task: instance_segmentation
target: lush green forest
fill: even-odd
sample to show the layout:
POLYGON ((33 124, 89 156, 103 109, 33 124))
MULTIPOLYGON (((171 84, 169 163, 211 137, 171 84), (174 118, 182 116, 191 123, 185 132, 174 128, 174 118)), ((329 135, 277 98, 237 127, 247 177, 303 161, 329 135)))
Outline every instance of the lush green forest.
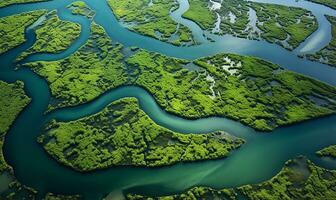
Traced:
POLYGON ((243 140, 235 138, 223 132, 219 132, 211 134, 178 134, 155 124, 139 107, 136 99, 126 98, 112 103, 102 111, 94 115, 76 121, 64 123, 58 122, 54 122, 47 126, 46 131, 48 134, 39 138, 39 141, 44 144, 46 151, 59 161, 80 171, 89 171, 119 165, 145 166, 150 167, 169 165, 179 162, 194 161, 227 157, 231 151, 243 144, 243 140))
MULTIPOLYGON (((329 170, 308 159, 311 155, 300 156, 286 162, 280 172, 268 180, 232 188, 216 189, 196 184, 208 182, 191 176, 193 188, 178 194, 153 197, 129 192, 135 187, 170 187, 170 180, 163 182, 160 174, 156 181, 142 180, 134 184, 131 180, 144 175, 137 168, 148 168, 157 170, 164 167, 174 172, 172 165, 189 165, 193 162, 208 160, 209 165, 219 158, 231 163, 235 153, 246 153, 249 144, 274 135, 275 129, 309 120, 336 114, 336 87, 322 81, 331 82, 328 78, 318 80, 283 68, 295 69, 296 66, 281 66, 257 57, 259 49, 239 49, 244 55, 221 53, 201 58, 197 56, 219 51, 200 52, 212 48, 213 41, 218 43, 220 49, 222 44, 215 38, 228 34, 241 39, 260 40, 280 45, 285 53, 280 55, 291 55, 299 61, 293 63, 314 63, 309 60, 336 67, 336 17, 326 16, 331 25, 331 42, 314 54, 300 55, 295 49, 319 28, 317 20, 323 17, 302 8, 238 0, 188 0, 190 7, 182 16, 201 26, 203 36, 209 40, 203 47, 194 40, 192 31, 188 27, 174 21, 170 14, 180 7, 177 0, 106 0, 106 8, 93 6, 92 2, 72 1, 65 5, 38 5, 47 10, 38 10, 7 16, 0 18, 0 60, 0 75, 8 80, 17 80, 11 83, 0 81, 0 199, 78 200, 91 198, 93 191, 100 197, 108 194, 110 188, 116 189, 129 200, 232 199, 271 200, 312 199, 335 200, 336 170, 329 170), (157 124, 141 107, 138 99, 131 97, 123 98, 112 102, 96 113, 71 121, 49 120, 59 113, 69 115, 76 106, 81 109, 111 91, 124 86, 136 86, 150 93, 160 109, 174 117, 190 120, 213 117, 206 120, 229 118, 227 128, 233 132, 218 131, 207 133, 181 133, 157 124), (18 125, 25 115, 29 112, 40 115, 30 127, 37 127, 40 132, 39 137, 34 136, 32 141, 45 157, 39 157, 42 166, 26 166, 42 171, 43 163, 55 159, 66 172, 55 170, 49 173, 69 174, 70 183, 77 181, 78 175, 88 176, 79 181, 85 185, 86 180, 93 181, 100 188, 81 193, 79 189, 73 193, 66 189, 63 195, 59 185, 43 183, 25 177, 21 165, 9 164, 22 162, 16 152, 7 154, 9 146, 35 152, 35 147, 14 145, 16 141, 6 135, 20 132, 10 128, 18 125), (24 59, 34 54, 38 57, 42 53, 58 54, 70 48, 81 36, 82 28, 90 28, 90 34, 85 44, 61 59, 50 59, 24 63, 24 59), (114 37, 108 24, 103 23, 105 11, 112 12, 122 26, 118 31, 142 39, 145 44, 140 48, 131 46, 132 42, 118 43, 133 37, 114 37), (115 185, 93 178, 94 174, 112 167, 130 168, 130 180, 111 180, 122 182, 115 185), (199 59, 190 60, 172 57, 141 48, 156 49, 148 45, 154 38, 165 43, 164 48, 185 49, 199 59), (40 111, 28 103, 35 100, 36 90, 46 99, 44 103, 49 105, 47 110, 40 111), (28 30, 36 33, 30 38, 32 46, 20 52, 9 51, 27 42, 26 34, 28 30), (86 20, 90 27, 84 27, 80 24, 70 20, 75 16, 86 20), (26 89, 23 82, 36 86, 33 91, 26 89), (48 85, 37 85, 45 80, 48 85), (230 134, 242 135, 243 139, 230 134), (20 120, 15 121, 21 112, 20 120)), ((40 2, 49 0, 1 0, 0 11, 17 12, 10 10, 17 4, 40 2)), ((326 146, 313 154, 318 159, 336 159, 336 145, 326 146)), ((335 8, 335 0, 307 0, 335 8)), ((27 11, 35 9, 22 4, 20 9, 27 11)), ((305 74, 315 74, 314 69, 306 69, 305 74)), ((283 130, 297 131, 289 127, 283 130)), ((216 124, 212 130, 218 130, 216 124)), ((303 123, 304 131, 308 129, 303 123)))
POLYGON ((318 28, 317 21, 310 11, 299 8, 297 8, 272 4, 267 4, 244 1, 236 0, 223 0, 220 7, 215 7, 205 0, 190 0, 190 9, 182 16, 196 22, 204 29, 211 30, 214 26, 217 20, 216 13, 221 17, 220 26, 221 30, 218 34, 231 34, 239 37, 255 39, 264 39, 272 43, 276 43, 288 49, 292 50, 297 47, 318 28), (256 23, 252 24, 250 17, 251 10, 255 10, 257 19, 256 23))
POLYGON ((213 27, 216 20, 216 16, 215 13, 211 12, 209 8, 208 7, 209 2, 208 1, 200 0, 190 0, 190 7, 183 15, 183 17, 194 21, 203 29, 209 29, 213 27), (199 16, 201 15, 202 17, 199 16))
POLYGON ((26 41, 25 36, 25 29, 29 26, 33 24, 36 20, 46 13, 46 11, 44 10, 38 10, 40 11, 35 11, 19 14, 6 17, 2 18, 0 18, 0 54, 1 54, 13 48, 18 46, 26 41))
POLYGON ((92 20, 95 15, 95 11, 92 10, 85 2, 81 1, 78 1, 74 2, 70 5, 68 7, 72 12, 75 15, 82 15, 87 17, 92 20))
POLYGON ((51 107, 61 107, 77 105, 92 100, 103 93, 107 90, 118 87, 127 81, 127 77, 124 64, 123 63, 123 55, 121 52, 122 46, 119 44, 113 44, 106 34, 103 28, 97 24, 93 23, 91 27, 91 35, 87 43, 71 56, 62 60, 49 62, 36 62, 27 65, 30 67, 40 75, 46 78, 50 85, 51 91, 55 98, 63 100, 60 104, 55 105, 51 105, 51 107))
POLYGON ((317 156, 318 155, 322 157, 329 157, 336 158, 336 145, 332 145, 330 146, 329 146, 317 152, 317 156))
POLYGON ((49 1, 47 0, 3 0, 1 1, 0 2, 0 8, 3 7, 15 4, 29 3, 36 2, 49 1))
POLYGON ((11 125, 18 115, 22 110, 30 101, 30 100, 25 94, 23 90, 23 82, 18 82, 11 84, 6 83, 0 80, 0 106, 1 104, 0 111, 0 166, 0 173, 10 168, 6 163, 3 157, 2 148, 3 143, 5 135, 9 129, 11 125))
POLYGON ((104 31, 100 26, 93 24, 91 38, 79 51, 64 60, 49 62, 34 62, 26 65, 48 80, 54 97, 63 100, 58 104, 51 107, 73 106, 92 100, 107 90, 123 85, 137 85, 143 87, 153 94, 161 107, 170 112, 188 118, 197 118, 211 116, 226 116, 240 121, 258 130, 271 130, 279 126, 290 124, 313 118, 335 113, 335 88, 301 75, 281 69, 276 65, 257 58, 227 54, 222 54, 197 60, 193 63, 199 66, 201 70, 191 71, 185 68, 191 61, 181 60, 142 50, 136 50, 126 59, 122 53, 123 46, 119 44, 113 44, 104 31))
POLYGON ((30 197, 34 196, 34 192, 32 189, 25 186, 21 184, 15 179, 12 168, 7 163, 4 158, 3 151, 3 147, 5 136, 14 121, 19 114, 30 102, 30 98, 25 94, 24 90, 24 86, 22 82, 18 81, 11 84, 0 81, 0 128, 0 176, 5 176, 9 177, 8 185, 3 185, 7 183, 2 184, 2 191, 0 195, 0 199, 6 198, 7 199, 13 199, 18 197, 22 193, 26 193, 30 197))
POLYGON ((32 47, 30 48, 19 57, 19 59, 23 59, 31 54, 42 53, 58 53, 65 50, 69 48, 74 41, 80 36, 81 30, 81 26, 73 22, 65 21, 59 19, 56 10, 52 12, 47 14, 45 19, 36 29, 36 41, 32 47))
POLYGON ((123 1, 113 0, 107 0, 114 13, 118 19, 125 23, 125 26, 131 30, 144 35, 152 37, 167 42, 180 46, 181 45, 189 45, 194 44, 193 37, 190 30, 186 27, 173 21, 169 15, 172 10, 177 9, 178 5, 175 1, 167 0, 152 0, 154 1, 146 0, 147 1, 139 0, 127 0, 123 1))

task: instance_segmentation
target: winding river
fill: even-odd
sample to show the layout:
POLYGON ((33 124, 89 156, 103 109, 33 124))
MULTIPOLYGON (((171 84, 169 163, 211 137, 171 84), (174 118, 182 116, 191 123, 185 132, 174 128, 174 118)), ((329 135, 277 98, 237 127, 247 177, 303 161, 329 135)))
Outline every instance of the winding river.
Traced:
MULTIPOLYGON (((237 122, 228 119, 215 117, 196 120, 187 120, 167 113, 159 107, 152 95, 142 88, 131 86, 118 88, 108 91, 94 100, 79 106, 57 110, 47 115, 43 114, 47 108, 50 97, 50 91, 46 81, 38 76, 30 70, 25 68, 14 70, 13 60, 22 52, 34 44, 36 38, 33 30, 28 29, 26 34, 27 42, 18 47, 11 50, 0 56, 0 79, 10 82, 21 80, 25 83, 25 90, 33 100, 18 117, 6 137, 4 148, 5 158, 14 168, 15 174, 19 181, 38 190, 41 198, 46 191, 68 194, 82 194, 88 200, 97 200, 110 193, 115 198, 121 197, 121 191, 126 190, 151 195, 161 195, 179 192, 196 185, 205 185, 217 188, 231 187, 249 183, 257 183, 268 179, 275 175, 287 160, 302 154, 307 156, 319 165, 329 168, 336 168, 336 163, 328 160, 322 160, 313 155, 315 151, 327 145, 336 144, 336 116, 331 116, 277 129, 271 133, 260 133, 237 122), (191 163, 182 163, 167 167, 149 169, 138 167, 115 167, 90 173, 83 174, 61 165, 51 158, 35 140, 41 133, 43 125, 52 119, 67 121, 76 119, 99 112, 108 104, 123 97, 134 97, 138 99, 141 107, 156 123, 172 130, 184 133, 205 133, 217 130, 223 130, 244 139, 248 142, 226 159, 191 163)), ((317 63, 298 58, 295 52, 288 51, 276 45, 260 41, 253 41, 226 36, 214 36, 215 42, 204 42, 200 45, 191 47, 176 47, 129 31, 121 26, 117 21, 104 0, 83 0, 98 13, 94 20, 105 28, 112 40, 119 42, 126 46, 135 46, 167 55, 187 59, 193 59, 221 52, 227 52, 258 56, 281 65, 282 67, 311 76, 325 82, 336 85, 336 69, 317 63)), ((83 17, 71 15, 65 7, 75 0, 55 0, 48 2, 10 6, 0 9, 0 17, 32 10, 40 9, 57 10, 61 19, 73 21, 80 23, 82 27, 82 34, 69 49, 61 53, 53 55, 47 54, 35 54, 24 61, 27 62, 37 60, 56 60, 69 56, 85 43, 89 36, 89 29, 90 21, 83 17)), ((322 26, 324 19, 317 17, 321 26, 299 49, 317 50, 328 41, 328 23, 322 26), (324 39, 314 43, 322 33, 324 39)), ((303 1, 285 0, 273 2, 279 4, 283 4, 306 8, 319 16, 326 14, 336 16, 336 11, 324 6, 303 1)), ((176 20, 183 20, 180 16, 188 5, 187 0, 180 0, 180 8, 171 16, 176 20)), ((180 21, 195 31, 199 30, 194 22, 180 21)))

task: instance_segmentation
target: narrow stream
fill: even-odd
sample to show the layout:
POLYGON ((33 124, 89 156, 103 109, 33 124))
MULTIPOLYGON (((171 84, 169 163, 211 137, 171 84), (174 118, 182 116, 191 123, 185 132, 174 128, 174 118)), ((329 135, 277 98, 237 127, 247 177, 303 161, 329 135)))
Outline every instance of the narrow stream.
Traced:
MULTIPOLYGON (((176 193, 196 185, 205 185, 217 188, 238 186, 243 184, 254 183, 269 179, 276 174, 287 160, 301 154, 306 155, 321 165, 333 168, 336 164, 316 159, 313 152, 325 146, 336 143, 336 116, 332 116, 309 121, 292 126, 277 129, 271 133, 260 133, 235 121, 217 117, 194 120, 188 120, 169 114, 160 108, 151 94, 139 87, 132 86, 122 87, 108 91, 93 101, 76 107, 60 109, 47 115, 43 115, 50 99, 50 92, 46 81, 38 76, 30 70, 25 68, 15 71, 12 62, 21 52, 33 45, 36 38, 33 31, 26 31, 27 42, 20 46, 0 56, 0 79, 10 82, 21 80, 25 83, 25 90, 33 100, 19 116, 6 136, 4 148, 5 158, 14 168, 15 174, 19 181, 38 190, 41 197, 47 191, 66 194, 83 194, 87 200, 100 199, 111 192, 117 197, 124 190, 151 195, 159 195, 176 193), (52 119, 67 121, 76 119, 99 112, 111 102, 124 97, 134 97, 138 99, 141 109, 158 124, 180 133, 205 133, 217 130, 222 130, 243 138, 248 141, 243 147, 236 151, 227 159, 190 163, 182 163, 168 167, 156 168, 128 167, 115 167, 90 173, 82 174, 60 164, 49 156, 35 140, 42 132, 43 124, 52 119)), ((193 47, 176 47, 129 31, 121 26, 116 20, 105 1, 84 0, 97 12, 95 20, 98 24, 103 25, 113 40, 121 43, 126 46, 136 46, 168 55, 188 59, 192 59, 221 52, 228 52, 258 56, 277 63, 291 70, 301 72, 329 83, 336 85, 336 72, 334 68, 297 58, 296 55, 278 46, 258 41, 253 41, 226 36, 220 37, 213 43, 207 43, 193 47)), ((78 40, 67 50, 57 55, 43 54, 36 54, 27 60, 57 60, 68 56, 85 43, 88 37, 90 21, 80 17, 75 17, 63 8, 75 0, 54 0, 49 2, 6 7, 0 10, 0 17, 31 10, 45 8, 49 10, 57 9, 62 19, 76 21, 82 25, 83 32, 78 40)), ((325 8, 313 3, 315 9, 325 8)))

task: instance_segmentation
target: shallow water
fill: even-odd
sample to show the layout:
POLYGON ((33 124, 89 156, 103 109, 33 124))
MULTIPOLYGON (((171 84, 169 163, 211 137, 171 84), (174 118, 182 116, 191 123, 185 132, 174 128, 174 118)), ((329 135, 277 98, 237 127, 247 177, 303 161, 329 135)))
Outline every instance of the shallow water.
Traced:
MULTIPOLYGON (((255 183, 268 179, 276 174, 281 168, 285 161, 301 154, 306 155, 321 165, 331 168, 336 167, 336 163, 318 159, 314 155, 315 151, 327 145, 336 143, 336 116, 322 118, 287 127, 277 129, 271 133, 261 133, 232 120, 217 117, 194 120, 187 120, 167 113, 158 106, 151 94, 142 88, 129 86, 108 91, 93 101, 76 107, 60 109, 46 116, 43 115, 50 99, 50 92, 46 81, 38 76, 28 69, 21 69, 14 71, 14 67, 11 63, 19 53, 30 47, 35 42, 35 34, 28 30, 26 43, 0 56, 0 79, 11 82, 18 80, 24 81, 27 94, 32 98, 32 102, 20 115, 7 135, 4 148, 6 160, 14 167, 15 174, 20 181, 37 189, 42 194, 47 191, 72 194, 77 193, 82 194, 88 199, 99 199, 113 191, 118 196, 121 190, 128 190, 153 195, 169 194, 182 191, 196 185, 205 185, 217 188, 237 186, 249 183, 255 183), (85 174, 79 173, 61 165, 45 153, 42 147, 36 142, 36 138, 41 134, 42 127, 48 120, 55 119, 65 121, 77 119, 98 112, 108 104, 123 97, 134 97, 138 99, 140 106, 157 124, 182 133, 204 133, 219 130, 223 130, 245 139, 248 142, 226 159, 191 163, 182 163, 172 166, 152 169, 137 167, 116 167, 85 174)), ((285 68, 302 73, 332 84, 336 85, 336 70, 330 67, 298 58, 294 53, 283 49, 279 46, 260 41, 253 41, 226 36, 214 36, 216 42, 212 43, 208 42, 194 47, 177 47, 128 31, 119 24, 108 7, 105 1, 84 0, 97 12, 95 21, 106 29, 112 40, 119 42, 126 46, 136 46, 168 55, 187 59, 191 59, 214 54, 220 52, 227 52, 258 56, 279 64, 285 68)), ((43 8, 51 10, 58 9, 61 18, 81 23, 83 31, 80 38, 74 42, 73 46, 64 52, 55 55, 45 54, 38 54, 31 57, 27 61, 40 60, 56 60, 69 56, 85 43, 89 35, 89 21, 82 17, 71 15, 64 7, 73 1, 54 0, 49 2, 6 7, 0 10, 0 17, 16 13, 43 8)), ((291 4, 317 10, 322 13, 335 14, 333 10, 317 4, 287 1, 275 1, 279 2, 291 2, 291 4)), ((183 6, 189 6, 182 0, 179 15, 183 13, 183 6)), ((190 21, 187 26, 198 26, 190 21)), ((191 30, 199 30, 197 27, 191 30)))

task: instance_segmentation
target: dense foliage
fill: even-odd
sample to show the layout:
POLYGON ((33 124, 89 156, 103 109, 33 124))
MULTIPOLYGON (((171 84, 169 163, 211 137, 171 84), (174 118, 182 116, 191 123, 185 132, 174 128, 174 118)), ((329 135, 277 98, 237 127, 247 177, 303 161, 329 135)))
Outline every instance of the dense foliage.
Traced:
POLYGON ((77 195, 69 196, 61 195, 57 195, 52 193, 48 193, 45 197, 44 200, 80 200, 82 199, 81 196, 77 195))
POLYGON ((2 191, 0 195, 0 199, 15 199, 19 197, 21 193, 25 193, 28 197, 32 198, 35 192, 31 189, 27 187, 22 185, 14 178, 12 169, 6 162, 3 155, 3 145, 5 136, 9 129, 12 124, 18 115, 27 105, 30 101, 29 97, 26 96, 24 91, 22 82, 17 82, 10 84, 0 81, 0 128, 0 176, 6 176, 10 178, 9 184, 3 183, 1 187, 2 191))
POLYGON ((58 107, 77 105, 92 100, 109 89, 117 87, 126 82, 127 78, 124 69, 123 60, 123 56, 121 53, 121 45, 113 44, 104 31, 102 27, 94 23, 91 25, 91 35, 87 43, 76 52, 69 57, 62 60, 50 62, 39 62, 31 63, 30 66, 36 72, 47 79, 50 85, 51 91, 55 98, 56 98, 62 101, 56 101, 58 107))
POLYGON ((214 25, 214 21, 216 20, 216 16, 215 13, 211 12, 208 7, 209 6, 209 2, 208 1, 200 0, 190 0, 189 3, 190 3, 190 7, 188 11, 183 14, 183 17, 194 21, 203 29, 209 29, 213 27, 214 25), (196 19, 198 20, 193 20, 196 19))
POLYGON ((87 17, 92 20, 95 15, 95 11, 92 10, 85 2, 81 1, 77 1, 75 2, 74 2, 70 5, 68 7, 72 12, 73 14, 78 15, 82 15, 87 17))
POLYGON ((1 1, 0 2, 0 8, 3 7, 15 4, 31 3, 37 2, 48 1, 50 0, 3 0, 1 1))
POLYGON ((37 10, 39 11, 35 11, 24 13, 19 14, 6 17, 0 18, 0 54, 1 54, 13 48, 18 46, 26 41, 25 36, 25 29, 29 26, 33 24, 36 20, 44 14, 47 12, 44 10, 37 10))
POLYGON ((259 130, 270 130, 280 125, 290 124, 322 115, 334 113, 336 105, 335 100, 336 99, 335 88, 301 75, 281 69, 276 65, 267 62, 253 57, 241 56, 229 54, 220 54, 215 56, 203 58, 194 62, 201 67, 200 71, 189 71, 183 67, 188 63, 185 61, 166 57, 161 55, 141 50, 127 60, 127 64, 132 67, 134 79, 134 84, 140 85, 150 91, 164 109, 175 114, 189 118, 198 118, 213 115, 226 116, 240 121, 259 130), (319 105, 315 98, 325 100, 325 105, 319 105))
POLYGON ((276 43, 288 49, 294 49, 316 30, 318 27, 317 21, 310 11, 299 8, 270 4, 259 3, 237 0, 223 0, 217 8, 206 0, 192 0, 190 3, 190 8, 183 16, 196 22, 204 29, 212 29, 217 20, 219 20, 221 31, 220 29, 219 34, 231 34, 240 37, 255 39, 264 39, 272 43, 276 43), (252 11, 256 11, 256 20, 253 19, 252 11), (215 13, 220 16, 219 19, 215 17, 215 13))
POLYGON ((126 98, 112 103, 99 113, 76 121, 68 122, 53 122, 47 128, 47 136, 40 138, 40 142, 44 142, 46 151, 59 161, 76 169, 82 171, 89 171, 101 168, 106 168, 115 165, 124 165, 147 166, 152 167, 173 164, 177 162, 222 158, 228 156, 231 151, 239 147, 244 141, 234 138, 222 132, 210 134, 190 134, 186 135, 176 133, 155 124, 139 107, 136 99, 126 98))
POLYGON ((281 69, 277 65, 252 57, 224 54, 204 58, 194 61, 194 65, 198 65, 201 69, 190 71, 184 68, 191 62, 189 61, 172 58, 142 50, 135 50, 128 58, 123 55, 123 47, 112 43, 100 26, 93 24, 92 29, 92 35, 88 43, 77 52, 64 60, 49 62, 36 62, 28 65, 39 74, 47 79, 50 85, 52 93, 58 100, 55 107, 72 106, 92 100, 107 90, 123 85, 135 85, 143 87, 151 92, 160 105, 167 111, 188 118, 197 118, 216 115, 229 117, 240 121, 254 128, 261 130, 271 130, 279 126, 298 122, 316 117, 334 113, 336 105, 336 89, 332 87, 307 77, 281 69))
POLYGON ((171 43, 175 45, 189 45, 194 44, 193 37, 191 31, 186 27, 173 21, 170 16, 170 12, 178 7, 178 5, 175 1, 169 0, 126 0, 122 1, 114 0, 108 0, 109 4, 117 18, 124 22, 125 26, 131 30, 147 36, 153 37, 160 40, 171 43))
POLYGON ((57 15, 55 11, 46 15, 46 19, 36 28, 36 40, 35 44, 20 56, 20 60, 21 59, 31 54, 40 53, 57 53, 65 50, 69 48, 74 41, 80 36, 81 30, 81 26, 78 24, 73 22, 60 20, 57 15))
POLYGON ((12 84, 8 84, 4 82, 0 81, 0 117, 0 173, 7 169, 9 169, 9 167, 6 163, 3 157, 2 148, 3 142, 5 135, 16 118, 17 116, 22 110, 30 101, 30 100, 25 94, 23 88, 23 83, 21 82, 17 82, 12 84))
POLYGON ((317 152, 317 156, 318 155, 322 157, 329 157, 336 158, 336 145, 332 145, 330 146, 329 146, 317 152))
POLYGON ((265 39, 270 42, 277 43, 289 49, 293 49, 297 47, 309 36, 318 29, 318 25, 317 21, 310 11, 305 10, 301 8, 297 8, 277 5, 261 4, 252 4, 252 8, 256 10, 257 16, 259 21, 257 25, 260 30, 262 30, 261 37, 265 39))

